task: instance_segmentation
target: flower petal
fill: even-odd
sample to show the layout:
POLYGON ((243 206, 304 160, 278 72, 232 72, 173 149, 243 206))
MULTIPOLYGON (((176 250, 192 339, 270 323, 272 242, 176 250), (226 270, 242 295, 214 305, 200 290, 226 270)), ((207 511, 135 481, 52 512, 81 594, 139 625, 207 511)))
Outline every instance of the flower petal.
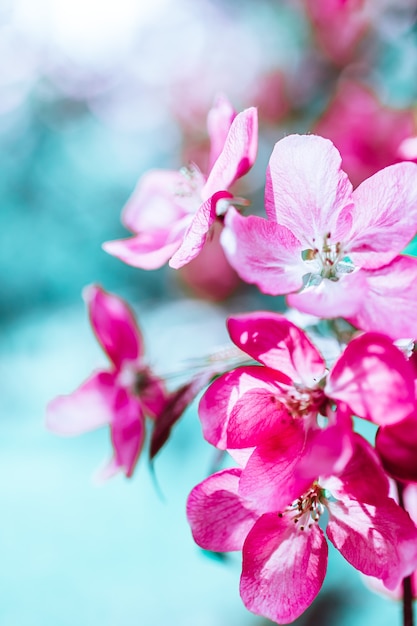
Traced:
POLYGON ((98 340, 117 370, 120 370, 124 361, 134 361, 141 357, 143 352, 143 341, 133 313, 128 305, 120 298, 105 291, 99 285, 92 285, 83 290, 83 296, 88 306, 91 324, 98 340))
POLYGON ((374 450, 370 443, 357 433, 353 433, 351 439, 353 447, 353 452, 348 462, 343 469, 338 472, 338 476, 329 477, 324 480, 320 479, 320 484, 331 492, 334 497, 341 500, 347 497, 361 502, 365 502, 369 504, 377 504, 381 499, 389 496, 389 484, 388 479, 374 450))
POLYGON ((210 140, 210 154, 209 163, 211 169, 215 162, 223 150, 230 127, 237 114, 231 104, 225 96, 219 95, 216 99, 214 105, 210 110, 207 117, 207 127, 210 140))
POLYGON ((111 436, 114 452, 114 460, 116 465, 123 470, 127 477, 131 477, 138 459, 144 441, 145 431, 144 419, 140 403, 136 398, 129 396, 124 389, 120 389, 115 402, 115 412, 113 421, 111 425, 111 436))
POLYGON ((228 190, 235 181, 246 174, 252 166, 256 158, 258 142, 258 121, 256 108, 251 107, 238 114, 234 119, 228 132, 224 146, 212 169, 202 190, 202 199, 206 200, 215 193, 222 190, 228 190))
POLYGON ((187 517, 192 531, 193 537, 197 544, 204 549, 221 552, 227 551, 240 550, 247 535, 259 515, 245 506, 244 502, 238 497, 238 484, 241 471, 236 468, 221 471, 211 476, 195 487, 190 493, 187 503, 187 517))
POLYGON ((290 623, 305 611, 317 595, 322 585, 326 573, 328 549, 322 532, 316 524, 301 532, 290 519, 278 517, 276 513, 264 514, 257 522, 247 536, 243 549, 243 561, 240 591, 243 602, 249 610, 281 624, 290 623))
POLYGON ((209 231, 216 218, 216 205, 218 201, 224 198, 230 198, 231 194, 225 191, 219 191, 212 196, 201 205, 189 225, 183 236, 182 241, 178 249, 173 255, 169 264, 173 268, 177 269, 188 263, 198 255, 202 248, 206 240, 209 231))
POLYGON ((269 436, 272 426, 277 424, 280 419, 288 416, 287 411, 280 410, 275 401, 275 396, 279 379, 279 373, 257 366, 251 367, 240 367, 217 378, 209 387, 201 399, 199 406, 199 414, 202 425, 204 436, 208 442, 221 449, 250 447, 269 436), (257 403, 260 399, 264 408, 264 412, 260 420, 257 403))
POLYGON ((108 241, 102 244, 102 248, 108 253, 118 258, 125 263, 131 266, 142 269, 150 270, 160 268, 169 260, 179 247, 181 243, 182 232, 178 232, 178 236, 173 242, 172 237, 172 232, 168 230, 156 230, 158 231, 143 232, 134 237, 118 240, 108 241))
POLYGON ((319 285, 308 287, 300 292, 288 295, 287 300, 288 305, 297 309, 303 312, 327 319, 339 317, 350 317, 358 312, 367 296, 368 288, 365 272, 360 270, 342 276, 336 282, 325 278, 321 281, 319 285))
POLYGON ((380 428, 377 433, 375 445, 377 451, 385 469, 389 474, 398 480, 406 482, 410 481, 417 482, 417 414, 413 413, 410 417, 396 424, 380 428))
POLYGON ((158 418, 160 414, 165 407, 168 395, 163 380, 152 374, 149 369, 145 368, 140 374, 138 378, 139 382, 136 386, 135 391, 139 398, 141 404, 146 415, 151 418, 158 418))
POLYGON ((100 372, 93 375, 71 394, 57 397, 48 404, 46 415, 46 428, 60 435, 78 435, 106 425, 112 421, 115 396, 117 392, 115 385, 115 376, 106 372, 100 372))
POLYGON ((362 271, 366 278, 367 284, 367 295, 362 301, 360 309, 352 315, 345 315, 352 324, 364 330, 383 332, 393 339, 416 337, 417 319, 417 259, 406 256, 398 256, 389 264, 379 269, 374 270, 362 271))
POLYGON ((376 333, 366 333, 352 340, 334 366, 326 382, 325 392, 328 397, 345 402, 355 415, 381 425, 393 424, 407 417, 414 410, 414 383, 413 370, 403 354, 392 342, 387 336, 376 333))
POLYGON ((402 509, 390 498, 382 496, 376 505, 345 499, 340 502, 332 502, 328 503, 329 519, 327 527, 327 535, 329 539, 351 565, 363 573, 381 579, 387 588, 394 589, 403 578, 411 574, 417 567, 417 529, 406 512, 402 509))
POLYGON ((417 230, 417 166, 414 162, 394 164, 378 172, 363 182, 353 193, 355 203, 352 232, 349 237, 349 242, 346 248, 350 258, 361 267, 371 269, 380 267, 389 263, 400 253, 409 242, 417 230))
POLYGON ((225 227, 221 236, 221 243, 229 261, 241 278, 247 282, 256 284, 262 292, 273 295, 285 294, 302 288, 305 266, 301 256, 302 248, 300 243, 288 229, 273 222, 257 216, 242 217, 234 208, 230 206, 225 219, 225 227))
MULTIPOLYGON (((187 210, 185 202, 191 188, 187 178, 182 171, 158 170, 151 170, 142 176, 122 212, 122 222, 133 233, 170 230, 173 225, 182 219, 187 210)), ((203 185, 203 179, 200 174, 199 183, 203 185)), ((194 172, 195 176, 200 173, 194 172)))
POLYGON ((317 477, 314 465, 310 465, 310 475, 305 470, 301 476, 296 469, 303 456, 305 447, 306 435, 303 423, 299 421, 293 420, 275 437, 271 437, 268 443, 258 445, 255 449, 242 472, 239 488, 240 495, 259 509, 265 511, 282 511, 289 506, 306 491, 317 477))
MULTIPOLYGON (((266 366, 282 373, 294 382, 301 382, 308 386, 315 386, 325 373, 325 364, 322 357, 305 333, 294 324, 281 315, 270 312, 255 312, 236 316, 228 318, 227 325, 231 339, 239 348, 266 366)), ((285 383, 285 377, 280 379, 285 383)))
POLYGON ((265 195, 266 211, 269 218, 288 228, 302 244, 303 248, 310 249, 322 244, 323 237, 328 235, 329 244, 343 241, 350 228, 350 214, 352 207, 352 186, 347 176, 341 169, 341 156, 331 141, 315 135, 289 135, 276 144, 270 159, 268 168, 265 195))
POLYGON ((345 467, 351 458, 354 449, 352 437, 352 421, 350 413, 338 406, 336 415, 333 422, 328 424, 325 428, 312 428, 308 429, 306 443, 302 457, 296 467, 296 474, 301 477, 313 480, 314 476, 329 476, 333 474, 339 474, 345 467))

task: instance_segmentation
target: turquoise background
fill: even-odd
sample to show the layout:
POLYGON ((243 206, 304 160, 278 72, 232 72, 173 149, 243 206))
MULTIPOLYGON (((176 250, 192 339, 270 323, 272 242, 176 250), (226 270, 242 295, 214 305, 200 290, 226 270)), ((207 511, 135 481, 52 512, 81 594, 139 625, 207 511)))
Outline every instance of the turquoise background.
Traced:
MULTIPOLYGON (((190 298, 171 269, 146 272, 128 267, 101 251, 101 242, 125 235, 119 215, 140 174, 152 167, 179 168, 184 134, 157 90, 170 78, 162 75, 152 96, 147 95, 145 83, 136 83, 122 80, 127 62, 139 69, 152 61, 130 47, 113 67, 107 62, 99 103, 115 107, 114 117, 97 115, 97 102, 89 93, 98 71, 52 47, 52 27, 44 16, 42 37, 32 38, 17 20, 13 2, 0 5, 1 40, 10 44, 6 61, 14 69, 12 81, 4 70, 0 84, 0 100, 24 90, 14 105, 2 107, 0 115, 0 330, 0 625, 7 626, 259 626, 268 622, 245 611, 239 597, 240 556, 234 555, 220 563, 195 547, 185 516, 185 502, 190 489, 210 472, 215 457, 203 440, 194 403, 187 412, 151 469, 143 457, 131 481, 120 477, 99 485, 93 475, 111 454, 108 431, 103 430, 72 439, 60 438, 46 431, 44 421, 46 403, 56 395, 70 392, 96 368, 106 364, 90 330, 80 291, 93 281, 127 298, 139 315, 152 365, 167 375, 181 362, 227 340, 224 322, 227 313, 259 308, 281 308, 283 302, 260 296, 254 288, 242 289, 221 306, 190 298), (154 97, 163 112, 158 122, 147 124, 154 97), (116 124, 122 103, 131 125, 116 124)), ((181 39, 193 41, 204 23, 206 6, 242 23, 262 44, 271 66, 285 64, 308 48, 310 34, 305 18, 289 3, 252 2, 193 2, 194 24, 181 31, 181 39)), ((401 605, 373 594, 339 555, 330 549, 329 573, 320 596, 297 624, 382 625, 400 624, 401 605)), ((402 37, 387 39, 378 66, 368 70, 394 104, 405 106, 416 102, 416 24, 402 37)), ((306 130, 328 94, 315 92, 302 116, 263 130, 254 184, 262 185, 271 146, 285 132, 306 130)), ((164 20, 150 32, 164 41, 176 22, 167 8, 164 20)), ((258 188, 253 202, 262 204, 262 188, 258 188)), ((161 43, 160 56, 171 54, 161 43)))

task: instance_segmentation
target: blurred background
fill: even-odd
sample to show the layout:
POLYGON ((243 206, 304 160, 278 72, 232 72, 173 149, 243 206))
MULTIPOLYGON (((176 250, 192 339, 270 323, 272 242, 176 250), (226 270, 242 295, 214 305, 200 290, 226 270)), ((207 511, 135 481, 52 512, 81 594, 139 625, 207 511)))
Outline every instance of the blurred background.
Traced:
MULTIPOLYGON (((154 463, 154 473, 142 458, 131 481, 119 476, 99 486, 94 473, 112 455, 107 429, 72 439, 60 439, 44 428, 45 404, 56 395, 70 392, 94 370, 107 364, 90 330, 80 291, 93 281, 126 298, 137 311, 152 366, 168 377, 184 360, 200 356, 227 339, 223 321, 229 313, 258 308, 280 309, 284 304, 232 279, 227 289, 199 284, 194 275, 165 268, 148 272, 130 268, 101 250, 102 242, 128 235, 120 222, 120 212, 141 174, 151 168, 176 169, 194 160, 204 171, 208 148, 206 116, 217 94, 225 94, 237 111, 255 104, 260 112, 259 161, 242 183, 242 193, 251 198, 253 210, 262 212, 265 169, 274 143, 288 132, 316 132, 332 139, 342 153, 344 166, 355 186, 378 169, 404 158, 416 160, 417 110, 417 4, 416 0, 152 0, 0 0, 0 274, 1 370, 0 469, 1 473, 0 560, 0 623, 5 626, 161 626, 260 626, 268 622, 246 612, 238 596, 240 558, 213 559, 194 546, 185 516, 185 500, 191 488, 210 473, 214 452, 203 443, 195 407, 191 406, 154 463)), ((330 568, 322 593, 297 624, 399 624, 401 606, 370 592, 340 557, 331 552, 330 568)))

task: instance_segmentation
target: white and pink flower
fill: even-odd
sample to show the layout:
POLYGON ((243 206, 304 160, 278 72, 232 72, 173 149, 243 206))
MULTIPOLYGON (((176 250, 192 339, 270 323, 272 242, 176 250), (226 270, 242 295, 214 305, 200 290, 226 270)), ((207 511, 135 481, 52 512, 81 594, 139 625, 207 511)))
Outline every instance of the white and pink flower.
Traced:
POLYGON ((255 284, 265 293, 273 295, 288 294, 288 304, 302 311, 325 318, 343 317, 360 329, 388 333, 392 338, 414 337, 417 320, 417 259, 400 254, 417 230, 417 165, 411 162, 395 164, 378 172, 354 190, 341 165, 341 155, 330 141, 314 135, 290 135, 276 144, 268 166, 265 196, 267 219, 255 216, 243 217, 232 207, 228 211, 221 240, 229 261, 244 280, 255 284))
POLYGON ((220 97, 208 115, 208 128, 211 141, 210 170, 206 177, 194 164, 178 171, 160 170, 150 171, 142 177, 123 211, 122 223, 135 234, 130 238, 107 242, 102 246, 106 251, 130 265, 145 269, 159 268, 169 261, 170 266, 177 269, 188 263, 199 254, 217 217, 223 217, 224 209, 234 200, 230 189, 233 183, 247 173, 255 161, 257 149, 257 110, 251 107, 236 115, 226 99, 220 97))

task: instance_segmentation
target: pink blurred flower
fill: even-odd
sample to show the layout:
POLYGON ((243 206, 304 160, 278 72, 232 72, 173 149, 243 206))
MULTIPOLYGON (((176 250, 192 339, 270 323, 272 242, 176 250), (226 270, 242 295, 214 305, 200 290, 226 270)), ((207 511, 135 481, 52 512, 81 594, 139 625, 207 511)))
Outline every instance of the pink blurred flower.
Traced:
MULTIPOLYGON (((255 486, 250 500, 241 493, 241 482, 246 468, 225 470, 208 478, 193 489, 188 499, 187 514, 195 541, 204 549, 219 551, 242 550, 243 560, 240 591, 243 602, 249 610, 280 623, 289 623, 302 614, 318 594, 326 574, 328 549, 323 530, 317 525, 326 509, 328 513, 326 536, 353 567, 382 581, 387 588, 394 589, 403 578, 411 573, 417 564, 417 530, 407 514, 390 498, 388 481, 370 445, 358 435, 354 435, 354 451, 349 462, 336 476, 325 477, 317 476, 308 488, 287 505, 271 501, 268 508, 258 501, 255 486)), ((287 477, 277 472, 277 480, 283 487, 287 477)))
POLYGON ((407 156, 407 144, 402 143, 416 133, 416 128, 414 112, 410 109, 399 110, 383 106, 371 89, 357 82, 345 80, 341 82, 337 91, 323 115, 313 127, 313 132, 331 140, 341 153, 343 167, 355 187, 379 170, 402 160, 414 160, 414 156, 407 156))
POLYGON ((359 43, 370 26, 371 17, 368 0, 303 0, 319 44, 327 56, 337 65, 344 65, 353 59, 359 43))
POLYGON ((189 262, 199 254, 217 217, 222 215, 226 207, 234 200, 229 190, 235 181, 247 173, 254 163, 257 149, 257 109, 249 108, 235 116, 232 107, 224 98, 219 98, 207 117, 211 142, 211 168, 206 178, 194 165, 177 171, 154 170, 146 173, 141 179, 123 211, 122 220, 125 226, 134 233, 132 238, 103 243, 104 249, 128 264, 145 269, 156 269, 170 260, 171 267, 178 268, 189 262))
POLYGON ((327 318, 344 317, 360 329, 387 332, 394 338, 414 336, 417 320, 417 259, 398 255, 417 231, 417 165, 409 162, 389 166, 365 181, 355 191, 342 168, 340 154, 330 141, 315 135, 290 135, 276 144, 268 165, 265 198, 267 219, 256 216, 242 217, 232 206, 228 211, 221 240, 229 261, 243 279, 258 286, 260 290, 271 295, 288 294, 288 304, 304 312, 327 318))
POLYGON ((144 360, 143 340, 132 311, 122 299, 103 290, 100 286, 93 285, 83 290, 93 331, 110 362, 110 368, 93 373, 91 377, 70 395, 59 396, 50 402, 47 409, 46 426, 53 432, 63 435, 77 435, 104 426, 109 426, 113 448, 113 457, 103 475, 107 477, 120 470, 128 477, 132 475, 144 441, 145 431, 145 416, 154 418, 162 411, 166 401, 166 395, 162 381, 152 374, 144 360))

